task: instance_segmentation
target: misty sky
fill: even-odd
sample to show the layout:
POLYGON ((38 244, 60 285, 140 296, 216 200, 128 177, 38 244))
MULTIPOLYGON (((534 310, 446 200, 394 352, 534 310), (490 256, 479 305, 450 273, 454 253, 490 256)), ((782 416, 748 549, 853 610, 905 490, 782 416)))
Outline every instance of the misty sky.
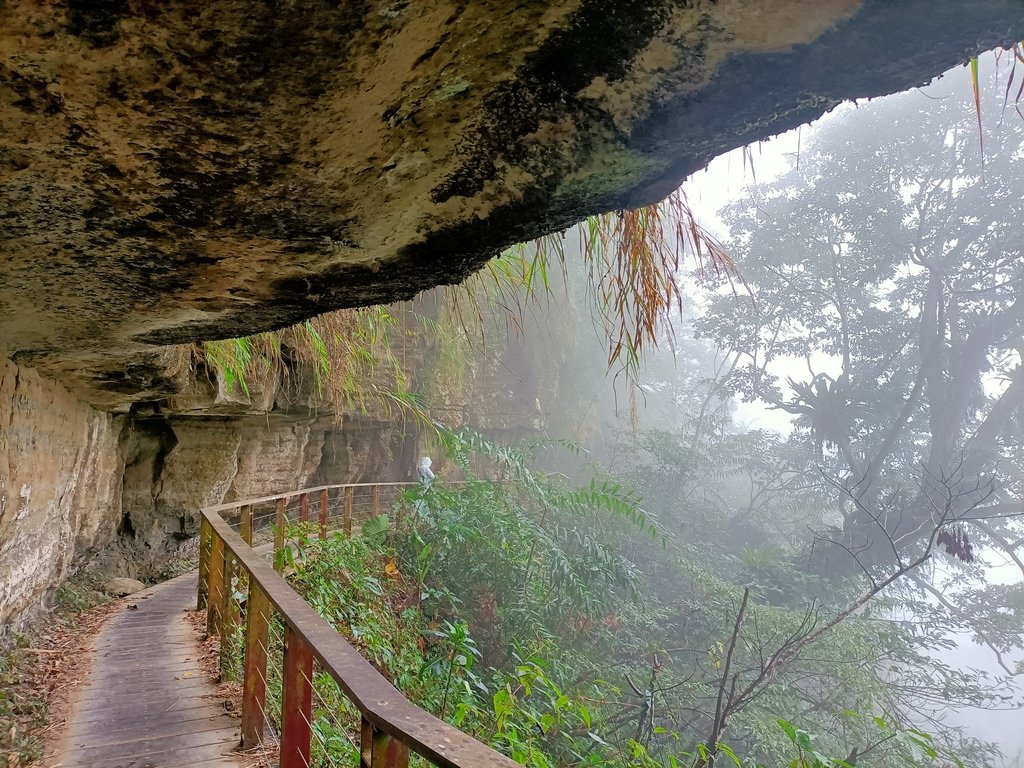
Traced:
MULTIPOLYGON (((816 130, 834 120, 841 120, 859 105, 845 103, 814 123, 772 138, 746 150, 738 149, 714 160, 707 169, 694 175, 684 186, 689 201, 705 228, 723 240, 728 237, 728 229, 717 213, 725 206, 737 199, 755 182, 770 182, 795 165, 801 148, 816 130)), ((1024 732, 1021 728, 1021 712, 1013 707, 1000 711, 963 710, 949 714, 950 721, 963 724, 980 737, 998 742, 1007 756, 1008 765, 1014 765, 1024 751, 1024 732)), ((948 72, 928 85, 911 91, 910 97, 924 101, 938 99, 957 99, 963 102, 963 110, 974 111, 973 98, 968 67, 964 66, 948 72)), ((793 417, 783 411, 770 409, 761 402, 746 403, 738 402, 736 417, 738 423, 788 434, 793 417)), ((958 648, 938 655, 963 669, 978 668, 996 674, 998 670, 988 649, 974 643, 967 634, 956 637, 958 648)), ((998 77, 1005 84, 1008 68, 1004 57, 1001 73, 993 54, 980 59, 980 79, 998 77)), ((783 377, 806 378, 807 370, 803 359, 776 363, 775 372, 783 377)), ((1004 114, 983 114, 984 133, 999 130, 999 120, 1021 119, 1015 112, 1011 103, 1004 114)), ((997 565, 989 571, 991 582, 1019 581, 1021 573, 1010 563, 1003 567, 997 565)), ((993 563, 1008 559, 993 552, 986 552, 983 557, 993 563)), ((699 289, 694 299, 698 304, 701 300, 699 289)))
MULTIPOLYGON (((801 150, 815 131, 833 121, 838 120, 872 100, 864 100, 858 103, 845 102, 813 123, 784 133, 745 149, 737 149, 713 160, 706 169, 695 174, 682 186, 689 201, 705 229, 724 241, 729 236, 728 228, 718 214, 724 207, 740 197, 752 184, 771 182, 796 165, 801 150)), ((960 99, 965 110, 973 111, 973 97, 967 65, 947 71, 925 86, 912 90, 909 96, 925 102, 937 99, 960 99)), ((737 402, 736 420, 738 424, 789 434, 793 416, 783 411, 769 408, 762 402, 737 402)), ((772 367, 783 381, 788 375, 800 380, 806 377, 806 363, 802 360, 777 361, 772 367)), ((1005 59, 1001 71, 993 54, 981 57, 979 64, 979 78, 1006 77, 1005 59)), ((1000 116, 985 115, 984 126, 986 131, 997 129, 1000 116)), ((1011 107, 1004 118, 1018 119, 1011 107)), ((827 369, 827 361, 822 360, 816 369, 827 369)))

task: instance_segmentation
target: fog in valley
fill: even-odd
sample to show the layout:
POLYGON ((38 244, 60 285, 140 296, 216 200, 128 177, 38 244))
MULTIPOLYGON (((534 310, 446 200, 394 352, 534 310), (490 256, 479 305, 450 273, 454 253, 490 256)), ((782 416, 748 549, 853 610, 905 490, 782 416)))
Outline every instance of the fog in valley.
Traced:
POLYGON ((617 729, 650 756, 721 741, 742 759, 780 766, 800 753, 807 765, 1021 765, 1024 737, 1020 725, 1024 561, 1021 557, 1024 467, 1024 304, 1019 297, 1024 276, 1024 120, 1014 100, 1022 74, 1007 53, 980 61, 980 126, 967 66, 912 92, 841 107, 815 124, 720 158, 683 188, 699 220, 724 246, 735 267, 718 271, 687 256, 683 310, 634 374, 606 366, 608 346, 592 329, 597 317, 574 251, 585 230, 564 235, 569 286, 525 306, 518 369, 503 361, 511 386, 536 394, 547 435, 577 441, 583 454, 545 448, 535 465, 577 480, 596 476, 636 490, 659 533, 652 538, 624 523, 614 530, 615 550, 636 566, 642 599, 604 615, 618 638, 604 649, 619 680, 617 729), (793 745, 811 737, 819 764, 793 745))

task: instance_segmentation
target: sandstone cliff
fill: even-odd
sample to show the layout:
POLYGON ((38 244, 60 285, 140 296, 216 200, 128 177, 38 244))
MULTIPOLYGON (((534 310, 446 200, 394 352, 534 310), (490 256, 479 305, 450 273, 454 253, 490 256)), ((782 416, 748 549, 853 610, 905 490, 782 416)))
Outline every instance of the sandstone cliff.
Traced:
POLYGON ((121 491, 119 435, 125 419, 96 411, 69 394, 64 388, 0 356, 0 638, 9 619, 41 607, 51 588, 66 575, 74 557, 86 557, 114 539, 120 517, 121 491))
POLYGON ((291 413, 191 416, 154 412, 114 416, 93 409, 39 374, 0 357, 0 646, 8 634, 47 607, 54 587, 75 569, 88 562, 111 574, 154 578, 183 544, 198 534, 198 509, 207 505, 320 483, 356 482, 371 477, 406 479, 390 448, 392 424, 368 419, 349 420, 342 430, 331 416, 291 413))

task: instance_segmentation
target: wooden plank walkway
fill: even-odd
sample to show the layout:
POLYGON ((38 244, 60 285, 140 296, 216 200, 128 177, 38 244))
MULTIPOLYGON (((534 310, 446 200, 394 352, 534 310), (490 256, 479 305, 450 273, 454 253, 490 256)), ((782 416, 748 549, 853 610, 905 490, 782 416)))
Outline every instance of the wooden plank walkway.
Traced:
POLYGON ((206 678, 198 660, 198 643, 184 613, 195 605, 196 575, 192 572, 132 596, 96 637, 92 649, 93 660, 89 678, 72 702, 62 753, 55 765, 65 768, 172 768, 179 765, 200 768, 242 768, 253 762, 233 752, 239 742, 239 722, 227 715, 212 683, 206 678))

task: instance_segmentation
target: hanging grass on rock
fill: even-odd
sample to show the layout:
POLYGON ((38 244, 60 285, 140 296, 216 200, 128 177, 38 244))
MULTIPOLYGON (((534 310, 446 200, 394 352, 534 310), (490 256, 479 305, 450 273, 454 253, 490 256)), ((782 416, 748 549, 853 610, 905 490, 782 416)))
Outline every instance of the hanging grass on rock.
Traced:
POLYGON ((217 374, 228 393, 239 392, 250 398, 257 391, 275 390, 289 402, 301 402, 313 407, 326 407, 338 416, 354 412, 410 415, 422 417, 423 407, 416 395, 409 390, 407 372, 395 353, 395 334, 404 333, 394 312, 384 305, 353 310, 342 310, 324 314, 285 329, 234 339, 203 343, 202 354, 205 362, 217 374))
MULTIPOLYGON (((544 297, 556 297, 568 288, 565 242, 568 231, 510 249, 490 261, 482 271, 459 286, 444 288, 439 301, 416 301, 402 305, 379 306, 330 312, 282 330, 203 344, 199 357, 219 378, 228 396, 237 391, 251 398, 256 391, 278 390, 291 401, 326 406, 336 414, 377 412, 409 414, 428 424, 423 401, 412 394, 410 358, 431 369, 442 391, 459 391, 474 350, 486 354, 486 336, 490 328, 523 334, 526 307, 544 297)), ((636 378, 644 351, 673 336, 674 323, 683 306, 679 282, 683 256, 688 250, 699 264, 732 278, 736 271, 721 245, 698 224, 683 193, 679 190, 658 204, 591 217, 578 227, 590 302, 597 332, 608 342, 608 368, 623 371, 631 382, 636 378)))

